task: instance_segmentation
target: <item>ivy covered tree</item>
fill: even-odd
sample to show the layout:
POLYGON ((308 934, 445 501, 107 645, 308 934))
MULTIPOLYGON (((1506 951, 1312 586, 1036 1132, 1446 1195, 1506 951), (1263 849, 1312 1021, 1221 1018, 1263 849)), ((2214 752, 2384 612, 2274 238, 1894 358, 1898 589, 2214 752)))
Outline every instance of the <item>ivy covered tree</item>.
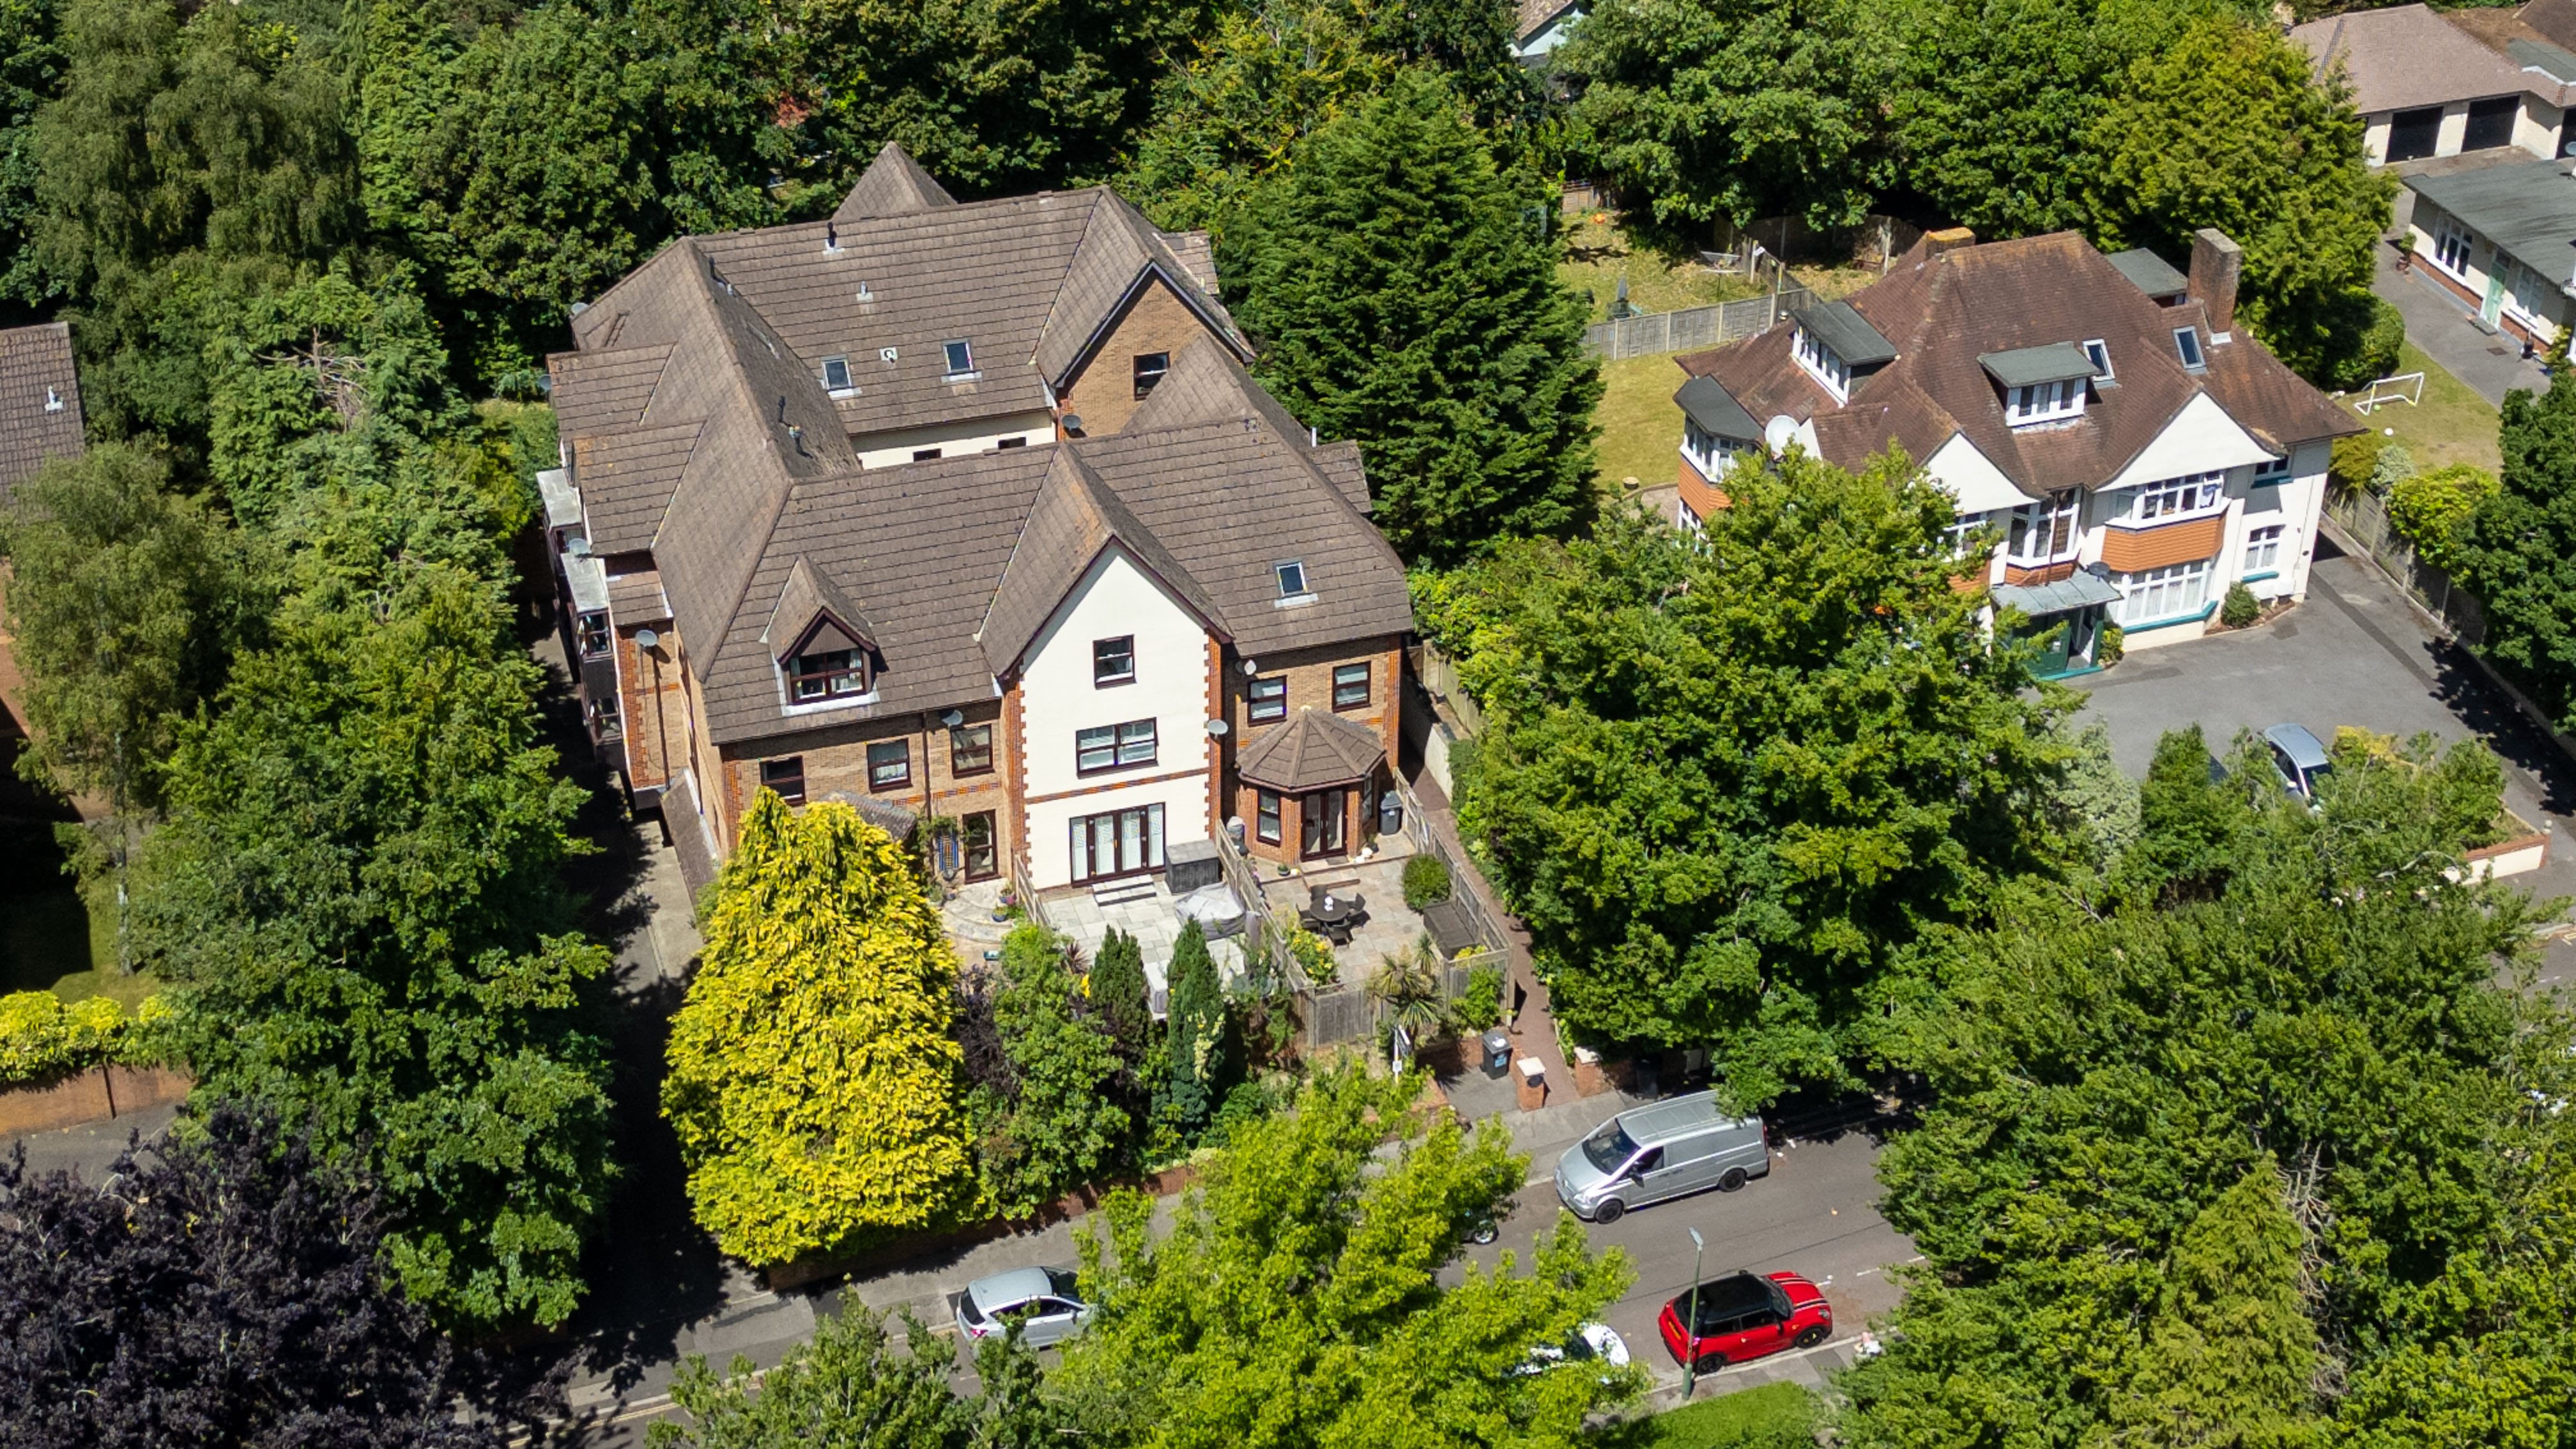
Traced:
POLYGON ((678 1136, 694 1214, 727 1254, 765 1265, 930 1225, 965 1205, 974 1178, 959 1090, 960 1048, 949 1038, 956 960, 904 848, 845 805, 830 801, 795 810, 764 790, 743 817, 739 840, 720 877, 700 962, 672 1025, 661 1103, 678 1136))
POLYGON ((2481 503, 2463 530, 2456 548, 2464 580, 2481 598, 2487 625, 2479 650, 2516 678, 2556 719, 2561 730, 2576 729, 2576 388, 2553 388, 2541 395, 2519 390, 2506 394, 2498 433, 2503 460, 2498 491, 2481 503))
POLYGON ((1593 1256, 1570 1214, 1542 1233, 1526 1268, 1511 1252, 1491 1271, 1469 1264, 1462 1279, 1442 1274, 1462 1254, 1466 1229, 1517 1191, 1528 1169, 1495 1123, 1471 1135, 1445 1114, 1426 1133, 1409 1110, 1421 1078, 1371 1079, 1354 1072, 1325 1074, 1301 1092, 1292 1112, 1246 1124, 1206 1165, 1200 1190, 1181 1200, 1166 1236, 1153 1233, 1154 1202, 1134 1191, 1114 1195, 1104 1213, 1106 1232, 1078 1228, 1084 1286, 1099 1316, 1068 1346, 1049 1387, 1084 1432, 1109 1445, 1226 1444, 1312 1446, 1383 1442, 1391 1425, 1410 1425, 1409 1441, 1453 1446, 1572 1446, 1588 1443, 1586 1418, 1637 1393, 1642 1376, 1584 1365, 1531 1375, 1524 1368, 1533 1345, 1560 1343, 1617 1298, 1634 1275, 1621 1251, 1593 1256), (1388 1160, 1379 1152, 1391 1127, 1409 1140, 1388 1160))
POLYGON ((183 728, 167 774, 168 816, 144 858, 135 913, 150 959, 176 986, 176 1042, 199 1077, 198 1101, 252 1098, 311 1128, 318 1153, 379 1183, 395 1219, 386 1236, 387 1263, 409 1297, 460 1328, 562 1322, 584 1292, 578 1262, 609 1183, 607 1068, 588 1002, 609 954, 576 936, 558 871, 578 847, 566 830, 583 797, 537 742, 536 665, 508 644, 510 613, 500 592, 449 570, 432 568, 383 600, 391 618, 294 599, 280 613, 273 645, 238 658, 217 709, 183 728))
POLYGON ((2372 296, 2373 253, 2389 215, 2397 179, 2366 166, 2362 120, 2339 73, 2318 81, 2312 56, 2264 24, 2217 14, 2194 22, 2168 47, 2133 63, 2118 99, 2094 121, 2085 139, 2094 236, 2106 250, 2146 245, 2175 260, 2188 256, 2196 229, 2216 226, 2244 248, 2239 314, 2284 364, 2325 386, 2356 386, 2392 364, 2403 325, 2385 326, 2372 296))
POLYGON ((1136 938, 1111 926, 1093 961, 1086 990, 1092 1007, 1106 1027, 1123 1060, 1133 1067, 1143 1064, 1151 1045, 1154 1027, 1147 979, 1144 972, 1141 947, 1136 938))
POLYGON ((1461 828, 1480 840, 1512 905, 1532 930, 1560 1019, 1600 1042, 1709 1046, 1744 1104, 1766 1103, 1798 1081, 1843 1081, 1877 1054, 1889 1010, 1928 988, 1927 938, 1979 919, 2000 883, 2053 864, 2050 812, 2035 810, 2069 751, 2052 726, 2068 696, 2028 676, 2025 645, 1997 643, 1982 623, 1983 596, 1952 588, 1951 499, 1894 452, 1855 475, 1793 450, 1773 469, 1741 468, 1727 480, 1732 501, 1693 539, 1642 513, 1608 520, 1590 541, 1515 549, 1422 593, 1423 629, 1451 652, 1490 723, 1460 794, 1461 828))
POLYGON ((1589 416, 1602 391, 1597 362, 1581 348, 1585 308, 1557 280, 1538 193, 1505 178, 1452 90, 1435 76, 1407 73, 1364 106, 1307 137, 1290 172, 1256 198, 1224 241, 1222 266, 1241 296, 1235 315, 1261 342, 1260 377, 1300 417, 1329 435, 1357 439, 1367 460, 1378 525, 1409 560, 1453 564, 1500 538, 1571 533, 1591 517, 1594 427, 1589 416))
POLYGON ((1132 1081, 1122 1071, 1113 1034, 1093 1002, 1086 999, 1066 957, 1066 943, 1041 926, 1025 925, 1013 931, 1002 947, 1002 977, 991 990, 994 1026, 1012 1067, 1008 1094, 980 1084, 967 1105, 978 1131, 977 1160, 986 1198, 1004 1215, 1027 1216, 1060 1194, 1097 1177, 1122 1159, 1135 1134, 1132 1081))
POLYGON ((1181 1141, 1192 1140, 1205 1129, 1231 1083, 1236 1069, 1226 1001, 1201 925, 1194 917, 1185 923, 1170 961, 1166 1039, 1167 1065, 1155 1110, 1158 1123, 1181 1141))
POLYGON ((1668 232, 1704 237, 1710 224, 1792 215, 1821 228, 1860 222, 1893 175, 1885 118, 1898 55, 1886 8, 1859 0, 1601 0, 1556 57, 1575 89, 1568 146, 1597 176, 1645 202, 1652 221, 1668 232))
POLYGON ((31 1176, 19 1158, 0 1167, 0 1420, 19 1449, 155 1449, 177 1443, 245 1445, 326 1444, 361 1449, 501 1449, 500 1425, 470 1422, 455 1411, 461 1384, 446 1344, 423 1311, 387 1282, 384 1203, 362 1183, 327 1168, 308 1142, 280 1133, 273 1118, 222 1107, 188 1133, 127 1151, 95 1185, 71 1173, 31 1176))

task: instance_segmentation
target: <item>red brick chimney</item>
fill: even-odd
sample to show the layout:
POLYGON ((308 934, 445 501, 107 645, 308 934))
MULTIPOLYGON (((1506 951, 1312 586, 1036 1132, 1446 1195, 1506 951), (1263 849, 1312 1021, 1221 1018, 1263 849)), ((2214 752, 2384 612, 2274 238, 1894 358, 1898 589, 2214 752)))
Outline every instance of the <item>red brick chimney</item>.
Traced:
POLYGON ((2202 228, 2196 231, 2188 270, 2187 295, 2203 304, 2213 340, 2224 340, 2232 331, 2242 265, 2242 249, 2222 232, 2214 228, 2202 228))

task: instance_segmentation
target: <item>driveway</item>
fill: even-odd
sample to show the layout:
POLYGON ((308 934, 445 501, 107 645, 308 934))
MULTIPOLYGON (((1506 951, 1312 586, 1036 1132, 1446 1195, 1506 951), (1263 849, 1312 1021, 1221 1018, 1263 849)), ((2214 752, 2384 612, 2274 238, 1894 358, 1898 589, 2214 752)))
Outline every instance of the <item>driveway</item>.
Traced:
MULTIPOLYGON (((2307 601, 2264 625, 2135 655, 2111 670, 2072 682, 2090 696, 2086 716, 2109 726, 2116 760, 2125 771, 2142 777, 2163 733, 2199 722, 2213 749, 2223 753, 2237 731, 2294 721, 2329 741, 2336 726, 2349 724, 2406 737, 2426 730, 2445 741, 2480 739, 2503 759, 2507 807, 2551 832, 2550 860, 2539 872, 2515 879, 2543 898, 2576 894, 2576 765, 2531 727, 2479 674, 2459 647, 2437 637, 2374 566, 2321 538, 2307 601)), ((2554 945, 2543 979, 2576 982, 2576 947, 2554 945)))
POLYGON ((2397 307, 2405 321, 2408 340, 2494 405, 2500 406, 2507 391, 2518 388, 2545 393, 2550 378, 2535 362, 2521 360, 2519 341, 2505 334, 2484 332, 2474 325, 2469 307, 2424 273, 2422 266, 2405 275, 2396 271, 2393 246, 2377 246, 2373 292, 2397 307))

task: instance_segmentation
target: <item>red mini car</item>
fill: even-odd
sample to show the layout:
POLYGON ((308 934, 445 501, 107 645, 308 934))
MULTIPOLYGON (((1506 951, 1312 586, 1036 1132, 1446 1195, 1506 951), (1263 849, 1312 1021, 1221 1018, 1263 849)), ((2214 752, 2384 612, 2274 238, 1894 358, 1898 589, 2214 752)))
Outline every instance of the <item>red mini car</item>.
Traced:
POLYGON ((1688 1291, 1665 1305, 1658 1322, 1664 1343, 1679 1363, 1695 1359, 1699 1373, 1758 1358, 1792 1347, 1808 1348, 1832 1335, 1832 1311, 1817 1285, 1790 1271, 1761 1276, 1742 1271, 1702 1283, 1697 1291, 1697 1332, 1685 1335, 1683 1325, 1694 1304, 1688 1291))

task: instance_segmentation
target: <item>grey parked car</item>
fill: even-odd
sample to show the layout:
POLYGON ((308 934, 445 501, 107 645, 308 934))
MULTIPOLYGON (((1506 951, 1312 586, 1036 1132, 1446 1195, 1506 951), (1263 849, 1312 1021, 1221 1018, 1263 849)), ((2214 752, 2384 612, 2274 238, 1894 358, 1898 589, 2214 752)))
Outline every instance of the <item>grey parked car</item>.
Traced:
POLYGON ((1752 1177, 1767 1175, 1771 1163, 1760 1118, 1733 1118, 1720 1109, 1713 1093, 1703 1092, 1647 1104, 1612 1118, 1560 1157, 1555 1176, 1561 1201, 1579 1216, 1602 1224, 1616 1221, 1627 1210, 1713 1187, 1733 1192, 1752 1177))
POLYGON ((2316 786, 2334 770, 2326 749, 2308 729, 2295 723, 2283 723, 2267 728, 2262 733, 2274 765, 2286 790, 2316 808, 2316 786))
POLYGON ((1014 1317, 1021 1323, 1024 1341, 1032 1347, 1048 1346, 1072 1335, 1090 1320, 1093 1309, 1076 1297, 1076 1273, 1068 1268, 1036 1267, 1011 1270, 973 1281, 956 1299, 956 1319, 961 1332, 969 1342, 1003 1332, 1014 1317))

